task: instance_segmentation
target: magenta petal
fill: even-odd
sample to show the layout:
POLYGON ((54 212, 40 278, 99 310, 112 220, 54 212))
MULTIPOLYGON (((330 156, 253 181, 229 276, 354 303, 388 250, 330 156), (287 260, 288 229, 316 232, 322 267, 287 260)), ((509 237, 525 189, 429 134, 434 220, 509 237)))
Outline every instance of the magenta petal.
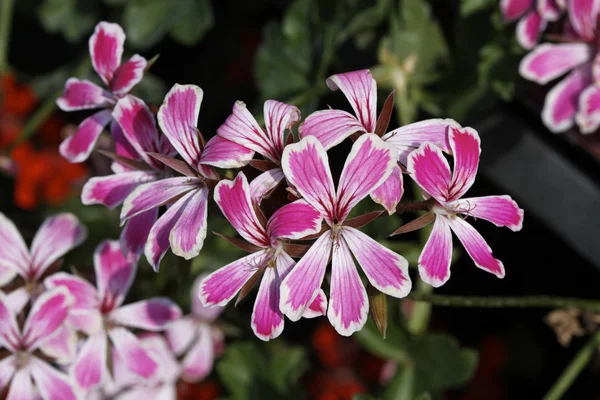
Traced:
POLYGON ((152 228, 156 222, 158 217, 158 209, 155 208, 136 215, 127 221, 120 235, 120 241, 121 249, 124 255, 131 260, 137 261, 144 250, 149 235, 152 228))
POLYGON ((559 44, 543 43, 525 56, 521 62, 519 69, 520 75, 527 79, 541 84, 545 84, 559 77, 575 67, 584 63, 591 59, 593 55, 593 49, 588 44, 582 43, 565 43, 559 44))
MULTIPOLYGON (((146 334, 141 340, 143 346, 159 364, 160 369, 156 381, 159 386, 167 386, 170 384, 175 384, 178 380, 181 373, 181 369, 179 363, 174 354, 169 347, 167 342, 162 335, 156 334, 146 334)), ((176 396, 174 397, 165 397, 165 399, 171 399, 176 400, 176 396)), ((161 397, 152 397, 157 399, 161 399, 161 397)), ((150 398, 144 398, 147 400, 150 398)))
POLYGON ((197 166, 200 159, 200 151, 198 135, 195 129, 196 128, 203 96, 203 91, 199 87, 192 85, 183 85, 175 84, 172 89, 168 92, 158 113, 158 123, 164 133, 178 153, 182 156, 185 161, 193 167, 197 166))
POLYGON ((78 394, 75 390, 71 378, 40 359, 33 356, 30 360, 30 371, 36 386, 43 399, 75 400, 79 398, 78 394))
POLYGON ((320 212, 325 219, 327 223, 332 224, 335 216, 335 191, 329 166, 327 153, 316 137, 308 136, 297 143, 288 145, 284 150, 282 158, 282 168, 289 183, 294 186, 299 193, 316 209, 320 212))
POLYGON ((31 299, 31 295, 26 286, 22 286, 7 294, 6 299, 8 305, 15 314, 16 315, 20 314, 31 299))
POLYGON ((40 349, 44 354, 54 359, 58 364, 65 365, 73 362, 77 352, 77 348, 78 336, 74 329, 64 323, 60 328, 56 330, 54 334, 49 337, 42 342, 40 349))
MULTIPOLYGON (((110 128, 115 147, 115 153, 121 156, 134 160, 139 160, 142 158, 126 137, 119 123, 113 119, 110 128)), ((132 168, 124 164, 114 161, 111 166, 112 171, 115 173, 121 173, 132 170, 132 168)))
POLYGON ((280 168, 275 168, 261 174, 250 182, 249 190, 250 190, 252 201, 260 205, 263 199, 269 197, 271 193, 279 184, 284 178, 283 170, 280 168))
POLYGON ((317 111, 309 115, 301 125, 299 129, 300 137, 314 136, 318 139, 326 150, 335 146, 354 133, 362 133, 366 132, 364 127, 356 117, 345 111, 332 109, 317 111))
POLYGON ((196 337, 197 332, 196 323, 191 317, 184 317, 169 324, 165 330, 165 336, 170 348, 175 354, 180 355, 184 353, 190 346, 196 337))
POLYGON ((82 80, 75 78, 69 78, 66 82, 63 95, 57 99, 56 103, 59 108, 64 111, 72 111, 88 109, 104 108, 114 103, 114 100, 111 94, 99 86, 87 80, 82 80))
POLYGON ((207 234, 207 217, 208 195, 208 188, 202 187, 191 194, 178 220, 171 231, 169 238, 172 252, 176 255, 184 258, 188 260, 198 255, 203 246, 204 240, 207 234))
POLYGON ((454 167, 453 176, 449 192, 449 201, 457 199, 463 196, 473 184, 476 177, 479 161, 479 157, 481 152, 479 135, 474 129, 470 128, 456 129, 451 127, 449 137, 454 157, 454 167))
POLYGON ((251 326, 253 331, 257 337, 264 341, 276 338, 280 335, 284 327, 284 319, 283 315, 279 309, 280 294, 279 289, 281 281, 275 268, 267 267, 263 275, 254 305, 251 321, 251 326))
POLYGON ((137 337, 127 329, 120 327, 109 330, 109 336, 113 345, 119 356, 129 371, 143 378, 148 379, 152 378, 158 369, 158 364, 148 353, 143 347, 137 337))
POLYGON ((474 262, 476 266, 495 275, 499 278, 503 278, 505 274, 503 263, 493 257, 491 249, 476 229, 467 222, 460 218, 449 219, 450 226, 465 248, 465 249, 474 262))
POLYGON ((290 320, 295 321, 299 320, 307 308, 317 296, 323 280, 331 252, 332 247, 331 232, 327 231, 321 235, 304 256, 300 260, 292 270, 283 280, 281 287, 280 309, 290 320))
POLYGON ((59 287, 63 287, 67 289, 69 293, 74 299, 73 308, 96 308, 100 306, 100 302, 98 296, 96 288, 84 279, 74 275, 63 272, 58 272, 45 279, 44 284, 46 288, 51 289, 59 287))
POLYGON ((217 319, 220 314, 224 311, 224 307, 213 306, 211 307, 205 307, 200 300, 198 294, 200 290, 200 286, 203 279, 208 274, 200 274, 195 280, 193 285, 191 294, 192 294, 191 299, 192 315, 198 319, 203 320, 201 321, 211 322, 217 319))
POLYGON ((306 309, 302 316, 304 318, 308 319, 326 315, 327 309, 327 298, 323 290, 321 288, 317 295, 310 305, 306 309))
POLYGON ((224 306, 237 294, 242 287, 258 269, 264 267, 270 257, 265 250, 262 250, 237 260, 217 270, 202 280, 198 294, 200 299, 205 306, 224 306))
POLYGON ((105 84, 109 85, 113 78, 114 74, 121 62, 125 37, 123 30, 118 24, 105 22, 101 22, 96 25, 95 30, 89 41, 89 49, 94 69, 102 79, 105 84))
POLYGON ((0 290, 0 345, 14 352, 16 352, 20 345, 20 338, 21 336, 15 313, 10 305, 6 295, 0 290))
POLYGON ((217 135, 212 138, 207 142, 200 159, 200 163, 213 166, 219 168, 240 168, 248 164, 254 155, 254 151, 222 137, 217 135))
POLYGON ((516 30, 517 40, 522 47, 529 50, 533 48, 537 44, 540 34, 546 27, 547 22, 542 17, 536 10, 532 10, 523 17, 519 22, 516 30))
POLYGON ((285 135, 285 131, 297 123, 298 123, 301 117, 299 109, 296 107, 288 104, 273 100, 267 100, 264 104, 264 114, 266 129, 271 145, 272 151, 276 157, 275 161, 279 161, 286 141, 285 135))
POLYGON ((386 209, 389 215, 391 215, 395 213, 397 205, 401 199, 403 194, 403 177, 400 169, 397 164, 388 178, 384 182, 371 192, 370 197, 371 195, 372 200, 381 205, 386 209))
POLYGON ((140 301, 126 305, 114 310, 109 314, 109 318, 113 321, 121 325, 133 328, 137 328, 148 331, 159 331, 164 329, 168 323, 172 322, 181 317, 182 313, 178 306, 170 300, 165 298, 152 298, 152 299, 140 301))
POLYGON ((542 114, 542 120, 549 130, 555 133, 566 131, 573 126, 573 121, 577 111, 580 93, 591 83, 591 73, 589 67, 584 66, 573 71, 553 88, 549 92, 546 97, 542 114))
POLYGON ((147 64, 147 60, 139 55, 135 54, 126 62, 120 65, 114 74, 114 76, 110 86, 113 93, 117 95, 123 95, 127 93, 142 80, 144 71, 147 64))
POLYGON ((265 230, 261 225, 255 213, 251 202, 249 185, 244 174, 241 171, 233 181, 227 180, 223 180, 218 183, 214 190, 214 199, 217 204, 225 216, 240 235, 249 242, 260 247, 269 247, 269 241, 265 230))
POLYGON ((271 140, 258 124, 243 102, 237 101, 233 107, 232 113, 218 129, 217 134, 222 137, 258 153, 275 162, 279 162, 279 156, 271 140))
POLYGON ((110 241, 106 240, 99 244, 94 253, 94 263, 98 292, 102 300, 103 310, 111 310, 119 306, 123 301, 134 279, 136 271, 136 264, 123 255, 119 241, 110 241))
POLYGON ((6 399, 9 400, 38 400, 39 398, 35 390, 34 389, 30 373, 31 367, 17 370, 12 379, 8 392, 6 399))
POLYGON ((2 261, 0 259, 0 287, 4 286, 10 282, 16 277, 17 273, 15 269, 13 268, 6 267, 1 264, 2 261))
POLYGON ((138 186, 156 179, 156 173, 141 171, 131 171, 105 176, 99 176, 90 178, 83 187, 81 195, 81 202, 86 205, 101 204, 111 209, 116 207, 121 204, 128 195, 138 186))
POLYGON ((568 14, 570 23, 574 29, 584 40, 593 41, 596 35, 596 28, 598 17, 600 10, 600 0, 570 0, 568 3, 568 14))
POLYGON ((576 121, 580 129, 581 133, 586 134, 595 132, 600 126, 600 88, 595 85, 589 85, 581 94, 579 98, 579 108, 576 117, 576 121))
POLYGON ((512 21, 520 17, 525 14, 525 12, 531 8, 535 0, 500 0, 500 8, 504 17, 508 21, 512 21))
POLYGON ((459 199, 456 206, 452 205, 451 207, 466 215, 487 220, 500 227, 506 226, 513 231, 517 231, 521 230, 523 222, 524 212, 511 197, 507 195, 501 196, 490 196, 459 199))
POLYGON ((85 342, 79 351, 77 359, 71 367, 71 374, 78 386, 87 391, 92 389, 102 384, 108 373, 107 368, 107 338, 105 332, 102 332, 89 337, 85 342))
POLYGON ((356 229, 351 227, 344 227, 342 233, 343 238, 366 275, 370 283, 380 291, 394 297, 401 298, 406 296, 410 292, 411 286, 411 281, 408 272, 408 263, 406 259, 386 248, 370 237, 356 229))
POLYGON ((434 287, 438 287, 444 284, 450 277, 450 268, 452 253, 452 236, 447 216, 437 215, 431 233, 423 249, 418 261, 419 273, 422 280, 434 287))
POLYGON ((29 313, 23 329, 23 338, 24 346, 31 351, 38 347, 44 339, 46 339, 56 332, 61 326, 67 317, 69 310, 73 303, 74 299, 70 295, 67 289, 63 287, 59 287, 42 293, 37 299, 33 305, 29 313))
POLYGON ((366 291, 357 270, 348 246, 342 237, 338 237, 338 241, 333 245, 332 262, 332 272, 331 276, 329 304, 327 316, 331 323, 338 333, 344 336, 349 336, 363 327, 366 321, 369 307, 366 291))
POLYGON ((280 208, 272 215, 267 224, 267 231, 272 245, 276 244, 277 239, 283 238, 293 240, 301 239, 306 236, 318 233, 321 229, 322 219, 322 215, 304 200, 298 200, 280 208))
POLYGON ((411 176, 422 189, 442 204, 446 202, 448 196, 451 180, 451 174, 449 165, 439 148, 429 143, 425 143, 408 155, 407 168, 411 176))
POLYGON ((95 309, 91 308, 85 308, 81 309, 77 308, 72 308, 69 313, 67 320, 67 324, 77 330, 83 332, 89 336, 104 330, 104 323, 103 316, 100 311, 100 308, 95 309))
POLYGON ((29 251, 20 233, 12 221, 7 218, 4 214, 0 213, 0 243, 3 243, 0 247, 0 265, 3 269, 3 283, 12 280, 15 271, 21 275, 26 276, 30 265, 30 258, 29 251))
POLYGON ((212 333, 209 325, 205 324, 201 324, 198 328, 198 340, 190 349, 182 361, 183 373, 182 379, 189 382, 196 382, 206 377, 212 370, 214 359, 214 346, 212 338, 212 333))
POLYGON ((375 80, 372 77, 370 71, 365 69, 331 76, 327 79, 327 86, 332 90, 340 89, 344 94, 350 103, 358 119, 366 131, 370 133, 374 133, 377 116, 377 88, 375 80))
POLYGON ((103 110, 87 118, 78 126, 77 130, 73 135, 68 137, 60 144, 59 149, 61 155, 71 163, 78 163, 86 160, 94 148, 102 132, 112 118, 111 114, 111 110, 103 110))
POLYGON ((0 388, 6 388, 9 384, 16 370, 15 362, 16 360, 14 355, 9 355, 0 361, 0 388))

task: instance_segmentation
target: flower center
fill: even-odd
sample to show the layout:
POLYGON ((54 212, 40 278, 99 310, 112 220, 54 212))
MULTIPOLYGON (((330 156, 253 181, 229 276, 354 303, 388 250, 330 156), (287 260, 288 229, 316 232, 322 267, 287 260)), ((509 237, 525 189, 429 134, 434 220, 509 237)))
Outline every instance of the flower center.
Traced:
POLYGON ((20 351, 16 353, 15 362, 15 368, 19 370, 24 368, 28 365, 29 361, 29 356, 31 355, 27 352, 23 351, 20 351))

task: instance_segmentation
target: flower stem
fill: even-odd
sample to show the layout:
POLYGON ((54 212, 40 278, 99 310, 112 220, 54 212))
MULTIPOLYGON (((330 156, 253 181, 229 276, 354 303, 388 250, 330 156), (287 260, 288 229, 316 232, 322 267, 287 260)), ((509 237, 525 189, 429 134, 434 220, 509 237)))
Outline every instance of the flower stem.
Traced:
MULTIPOLYGON (((418 335, 426 331, 428 326, 431 314, 431 303, 423 302, 417 302, 414 306, 412 314, 408 322, 408 328, 411 333, 418 335)), ((433 288, 421 280, 418 280, 415 295, 420 296, 432 295, 433 288)))
POLYGON ((584 368, 589 362, 600 345, 600 331, 597 331, 592 337, 579 351, 563 372, 559 379, 554 384, 545 396, 544 400, 559 400, 569 388, 584 368))
POLYGON ((495 308, 563 308, 572 307, 583 310, 587 310, 600 312, 600 300, 562 297, 538 296, 495 297, 483 296, 451 296, 413 292, 408 297, 416 301, 429 303, 433 305, 455 307, 472 307, 495 308))
POLYGON ((10 30, 11 30, 14 0, 1 0, 0 11, 0 74, 3 74, 8 68, 8 64, 7 57, 10 35, 10 30))
POLYGON ((428 200, 397 204, 399 205, 396 207, 396 212, 400 214, 405 212, 424 211, 429 211, 435 203, 435 199, 432 198, 428 200))

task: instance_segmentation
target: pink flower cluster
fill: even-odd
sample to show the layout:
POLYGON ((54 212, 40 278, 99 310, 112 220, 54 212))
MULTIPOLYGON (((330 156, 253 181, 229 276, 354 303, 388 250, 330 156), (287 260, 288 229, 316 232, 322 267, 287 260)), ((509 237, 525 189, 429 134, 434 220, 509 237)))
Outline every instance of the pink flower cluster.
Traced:
MULTIPOLYGON (((140 363, 144 347, 128 327, 153 332, 168 328, 168 344, 177 355, 189 348, 182 362, 183 376, 205 375, 213 356, 214 331, 210 324, 220 311, 202 307, 224 306, 239 293, 238 302, 260 281, 251 319, 252 331, 264 341, 281 335, 286 315, 292 321, 326 315, 339 334, 350 335, 364 326, 370 305, 364 283, 387 295, 398 298, 406 297, 412 288, 407 260, 359 230, 370 221, 401 211, 405 174, 421 187, 425 200, 418 204, 427 213, 393 233, 401 233, 433 223, 433 229, 417 264, 422 279, 436 288, 449 280, 453 231, 478 267, 503 278, 504 267, 475 228, 464 220, 468 217, 480 218, 515 231, 522 229, 523 211, 509 196, 463 197, 476 179, 480 153, 480 138, 476 131, 447 119, 432 119, 388 130, 392 104, 388 102, 378 117, 376 83, 367 69, 332 76, 326 81, 331 90, 342 90, 355 113, 332 109, 317 111, 302 120, 298 108, 272 99, 264 103, 264 129, 241 101, 234 104, 232 113, 208 142, 197 127, 204 92, 197 86, 176 84, 166 96, 155 118, 144 101, 126 92, 141 79, 141 68, 125 76, 127 62, 119 67, 124 39, 123 31, 114 24, 100 23, 90 41, 94 67, 113 92, 69 79, 59 105, 68 110, 103 106, 114 140, 112 175, 90 178, 82 191, 83 204, 102 204, 110 208, 121 206, 122 233, 120 243, 105 242, 96 254, 97 288, 64 273, 46 279, 48 288, 67 287, 74 298, 67 321, 87 336, 70 371, 80 385, 90 389, 106 379, 106 350, 109 344, 128 372, 147 379, 153 375, 152 361, 140 363), (195 292, 194 316, 179 319, 177 307, 162 298, 121 306, 134 275, 135 263, 143 253, 156 272, 167 250, 188 260, 199 255, 208 231, 208 204, 212 198, 241 238, 223 237, 249 254, 202 278, 195 292), (349 140, 353 142, 339 178, 334 179, 327 151, 349 140), (370 197, 382 210, 356 216, 351 213, 357 204, 370 197), (245 168, 232 179, 222 179, 221 169, 245 168), (299 140, 295 142, 292 127, 299 123, 299 140), (451 170, 447 157, 453 157, 455 167, 451 170), (127 85, 117 84, 130 77, 127 85)), ((92 131, 82 128, 64 144, 75 161, 86 158, 103 128, 92 131)), ((160 353, 160 340, 151 335, 148 346, 160 353)))

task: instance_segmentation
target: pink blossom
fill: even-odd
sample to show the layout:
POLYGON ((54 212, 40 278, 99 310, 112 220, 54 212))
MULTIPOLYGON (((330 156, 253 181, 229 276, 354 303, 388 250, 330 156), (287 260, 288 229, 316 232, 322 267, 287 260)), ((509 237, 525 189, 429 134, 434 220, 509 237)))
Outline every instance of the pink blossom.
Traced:
POLYGON ((72 78, 67 80, 63 96, 57 99, 57 106, 64 111, 72 111, 94 109, 102 109, 81 122, 74 135, 69 137, 62 142, 59 149, 62 156, 74 163, 86 161, 95 146, 103 130, 112 121, 111 110, 116 102, 130 91, 141 80, 148 61, 136 53, 126 63, 121 63, 125 38, 124 30, 116 23, 101 22, 96 25, 95 30, 89 40, 89 48, 93 68, 107 87, 105 89, 87 80, 72 78))
POLYGON ((185 176, 168 177, 139 185, 125 198, 121 211, 121 219, 123 223, 136 216, 163 205, 169 205, 167 210, 152 226, 149 232, 144 252, 153 269, 158 270, 161 259, 170 247, 174 254, 189 259, 198 255, 203 245, 207 230, 208 181, 215 181, 220 178, 213 167, 226 168, 235 168, 243 166, 251 159, 253 152, 231 141, 215 136, 205 145, 196 128, 204 92, 198 86, 176 84, 168 93, 158 113, 159 125, 175 150, 180 154, 184 161, 180 170, 185 176))
POLYGON ((410 291, 411 283, 408 273, 408 263, 403 257, 389 250, 347 223, 346 219, 352 208, 386 180, 396 167, 397 149, 369 132, 357 139, 347 159, 336 190, 328 163, 327 153, 319 140, 313 136, 307 136, 298 143, 286 146, 283 154, 282 167, 286 178, 310 205, 320 212, 329 227, 316 241, 281 283, 280 310, 293 321, 298 320, 320 291, 327 264, 331 257, 332 265, 329 306, 327 314, 331 323, 340 334, 347 336, 360 329, 366 321, 369 305, 366 292, 355 265, 354 256, 372 285, 384 293, 398 298, 406 296, 410 291))
POLYGON ((439 148, 429 143, 422 144, 419 149, 410 154, 408 160, 408 170, 411 176, 424 191, 436 201, 432 209, 435 218, 432 232, 419 258, 418 264, 421 278, 426 282, 435 287, 441 286, 449 279, 452 250, 452 231, 457 236, 476 266, 501 278, 505 275, 503 263, 492 256, 492 251, 483 238, 462 216, 470 216, 487 220, 498 226, 505 226, 514 231, 518 231, 522 228, 523 212, 514 200, 507 195, 466 198, 462 198, 474 182, 478 167, 480 152, 480 140, 476 131, 470 128, 459 129, 451 128, 449 139, 454 157, 454 170, 452 174, 449 165, 439 148))
POLYGON ((178 356, 183 356, 181 363, 182 379, 191 382, 196 382, 205 378, 213 369, 214 358, 222 352, 224 347, 224 333, 214 322, 225 308, 219 306, 207 307, 203 306, 199 298, 200 285, 204 275, 195 280, 192 290, 192 309, 191 314, 180 319, 169 325, 166 331, 166 337, 171 350, 178 356))
POLYGON ((552 132, 557 133, 569 130, 576 121, 582 133, 590 133, 596 131, 600 125, 600 90, 597 86, 600 82, 600 67, 597 54, 597 42, 598 38, 596 26, 600 9, 600 0, 574 0, 567 3, 567 8, 570 24, 565 30, 564 34, 569 43, 546 43, 536 46, 522 61, 520 67, 520 74, 525 78, 540 84, 545 84, 568 73, 569 74, 556 84, 547 94, 542 114, 542 119, 544 123, 552 132))
POLYGON ((181 315, 180 309, 167 298, 154 298, 133 303, 123 306, 122 304, 135 276, 136 266, 122 254, 119 243, 115 241, 104 241, 96 249, 94 255, 94 264, 96 276, 96 288, 83 279, 76 276, 60 272, 49 277, 44 281, 48 288, 65 287, 73 297, 75 301, 69 313, 68 323, 76 329, 86 333, 89 336, 81 348, 71 369, 75 382, 83 389, 88 390, 97 387, 104 382, 108 373, 107 366, 107 352, 109 345, 117 352, 131 373, 147 379, 153 377, 157 370, 157 363, 140 344, 139 339, 127 328, 134 328, 149 331, 161 331, 171 322, 178 319, 181 315))
MULTIPOLYGON (((261 223, 252 204, 250 188, 245 175, 240 172, 234 181, 222 180, 215 188, 215 201, 225 216, 237 231, 250 245, 256 251, 223 267, 202 280, 199 291, 200 299, 205 306, 225 306, 255 274, 262 274, 262 278, 252 314, 251 325, 255 335, 264 341, 278 337, 284 329, 284 318, 279 308, 280 284, 296 264, 283 247, 283 240, 297 240, 320 231, 322 218, 321 213, 302 199, 284 206, 277 210, 265 224, 261 223)), ((326 309, 324 294, 316 292, 310 300, 312 309, 305 316, 316 316, 326 309)))
POLYGON ((46 361, 34 354, 57 335, 61 329, 73 299, 65 289, 55 289, 41 294, 33 304, 22 329, 18 325, 15 313, 12 309, 6 296, 0 291, 0 345, 11 353, 0 361, 0 391, 8 387, 7 399, 32 399, 40 397, 45 400, 56 399, 77 399, 78 395, 73 386, 71 379, 46 361))
MULTIPOLYGON (((340 89, 349 101, 354 111, 355 116, 345 111, 332 109, 317 111, 307 117, 300 127, 299 132, 301 137, 315 136, 327 150, 340 143, 352 134, 374 133, 383 134, 381 139, 397 148, 397 161, 406 166, 407 155, 423 142, 428 141, 436 144, 444 151, 449 151, 447 139, 448 126, 459 127, 458 123, 450 119, 431 119, 407 125, 384 134, 384 132, 375 132, 377 119, 377 86, 369 70, 361 70, 352 72, 334 75, 327 79, 327 85, 332 90, 340 89)), ((396 165, 393 171, 383 183, 370 193, 372 200, 384 207, 390 215, 394 213, 395 209, 403 194, 403 181, 401 169, 396 165)))
POLYGON ((545 29, 549 21, 557 21, 565 5, 559 0, 500 0, 500 7, 505 20, 509 22, 519 20, 517 27, 517 39, 520 45, 526 49, 532 49, 537 43, 541 34, 545 29))

